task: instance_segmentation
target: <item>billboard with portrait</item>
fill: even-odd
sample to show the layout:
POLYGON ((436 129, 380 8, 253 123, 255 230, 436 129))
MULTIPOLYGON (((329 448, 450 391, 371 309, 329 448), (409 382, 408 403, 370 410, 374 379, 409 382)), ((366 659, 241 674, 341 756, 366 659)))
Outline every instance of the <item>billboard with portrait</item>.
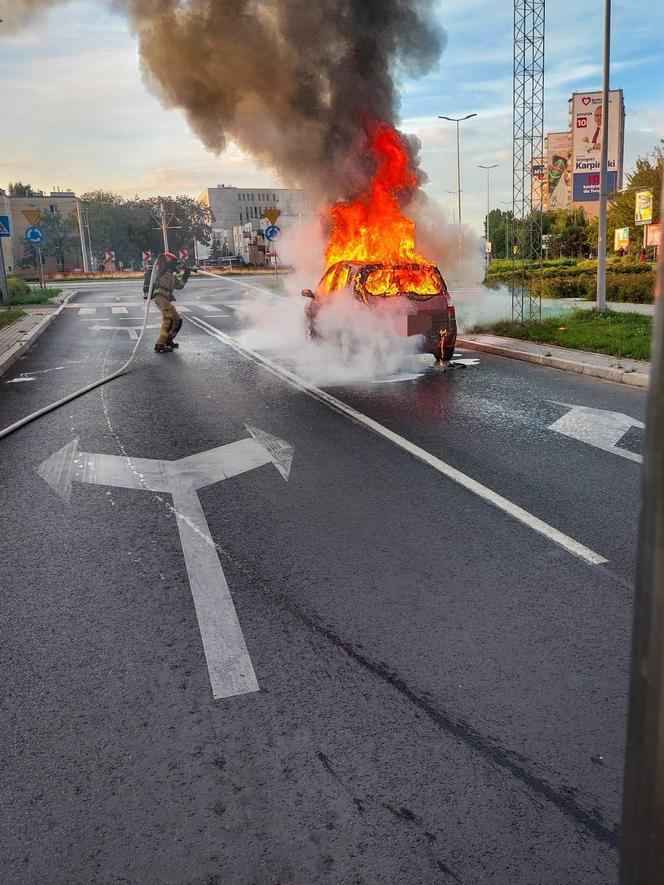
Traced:
POLYGON ((561 132, 549 133, 546 140, 547 150, 547 184, 546 188, 547 198, 547 209, 551 210, 560 209, 568 209, 570 205, 572 173, 571 168, 572 141, 571 132, 561 132))
MULTIPOLYGON (((572 118, 572 203, 598 202, 600 194, 600 175, 601 140, 603 112, 601 92, 573 93, 571 102, 572 118)), ((622 90, 612 90, 609 94, 608 157, 607 168, 608 174, 607 189, 610 194, 619 189, 622 185, 624 111, 622 90)))

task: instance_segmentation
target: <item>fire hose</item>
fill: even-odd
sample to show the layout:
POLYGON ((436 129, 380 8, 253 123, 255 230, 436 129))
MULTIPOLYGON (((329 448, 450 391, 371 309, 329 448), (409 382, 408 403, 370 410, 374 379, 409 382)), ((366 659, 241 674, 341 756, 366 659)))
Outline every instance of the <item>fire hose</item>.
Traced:
MULTIPOLYGON (((0 439, 2 439, 36 419, 101 386, 121 376, 126 373, 134 360, 146 330, 151 300, 149 296, 146 301, 143 323, 140 334, 128 359, 119 369, 52 403, 19 420, 0 431, 0 439)), ((151 294, 153 288, 155 271, 158 262, 154 262, 150 279, 149 291, 151 294)))

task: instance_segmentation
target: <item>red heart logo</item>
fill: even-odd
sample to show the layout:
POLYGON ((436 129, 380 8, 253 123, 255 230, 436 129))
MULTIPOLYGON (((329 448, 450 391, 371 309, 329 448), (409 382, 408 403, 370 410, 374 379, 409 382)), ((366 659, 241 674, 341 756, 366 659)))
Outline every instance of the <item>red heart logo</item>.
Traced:
POLYGON ((592 99, 588 96, 584 96, 582 99, 582 103, 585 105, 586 105, 590 104, 591 100, 592 99))

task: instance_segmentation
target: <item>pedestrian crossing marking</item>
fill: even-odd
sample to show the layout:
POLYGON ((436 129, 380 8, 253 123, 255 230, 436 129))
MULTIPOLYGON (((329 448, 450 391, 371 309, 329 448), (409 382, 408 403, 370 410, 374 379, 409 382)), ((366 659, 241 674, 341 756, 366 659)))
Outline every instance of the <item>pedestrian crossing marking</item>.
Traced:
POLYGON ((112 306, 111 309, 112 314, 128 314, 128 310, 127 307, 123 306, 112 306))
POLYGON ((92 315, 96 314, 96 308, 94 307, 83 307, 79 308, 79 316, 84 315, 92 315))
POLYGON ((178 305, 176 305, 176 309, 181 313, 191 313, 191 309, 189 307, 178 305))

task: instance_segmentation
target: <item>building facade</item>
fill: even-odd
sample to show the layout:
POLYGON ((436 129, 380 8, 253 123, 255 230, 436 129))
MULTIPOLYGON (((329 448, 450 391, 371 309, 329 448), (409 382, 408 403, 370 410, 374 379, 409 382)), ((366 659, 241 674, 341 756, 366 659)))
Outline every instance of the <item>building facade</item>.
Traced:
MULTIPOLYGON (((221 184, 201 192, 198 202, 210 208, 214 217, 212 233, 220 254, 241 256, 247 264, 268 264, 270 260, 270 246, 263 234, 269 223, 264 216, 266 209, 277 208, 281 213, 278 223, 280 227, 289 226, 315 211, 314 199, 305 190, 290 188, 242 188, 221 184)), ((197 243, 197 258, 205 258, 209 253, 209 248, 197 243)))
MULTIPOLYGON (((39 273, 38 265, 24 267, 21 262, 27 260, 30 254, 26 248, 25 234, 28 228, 39 224, 39 218, 57 213, 75 218, 79 233, 78 242, 65 252, 65 271, 70 272, 77 268, 84 269, 87 262, 87 256, 82 246, 83 237, 80 221, 80 200, 72 191, 52 191, 49 195, 37 190, 28 196, 17 197, 8 195, 4 190, 0 189, 0 215, 8 216, 10 223, 10 237, 0 239, 7 273, 30 277, 39 273)), ((45 247, 42 251, 44 274, 58 273, 61 269, 58 261, 45 247)))

